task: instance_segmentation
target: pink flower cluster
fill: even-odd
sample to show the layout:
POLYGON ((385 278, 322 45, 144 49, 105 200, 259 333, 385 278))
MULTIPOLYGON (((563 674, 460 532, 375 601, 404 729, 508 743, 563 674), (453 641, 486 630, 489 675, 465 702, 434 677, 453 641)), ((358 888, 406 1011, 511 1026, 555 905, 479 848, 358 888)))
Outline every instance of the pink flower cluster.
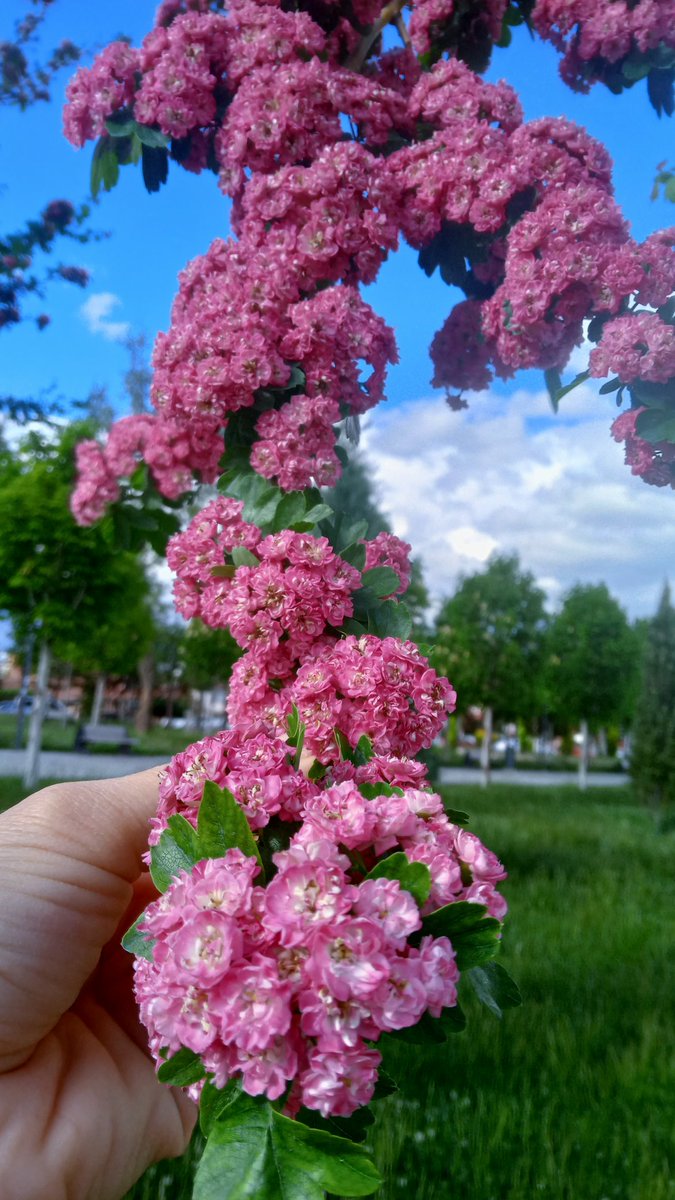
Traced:
POLYGON ((283 640, 289 659, 300 659, 307 655, 328 625, 338 628, 353 611, 351 593, 361 586, 361 573, 337 555, 326 538, 289 530, 263 537, 258 528, 241 520, 242 503, 224 498, 211 502, 183 533, 173 536, 167 550, 168 565, 178 574, 174 594, 178 609, 187 619, 197 616, 213 628, 229 628, 238 644, 253 654, 267 658, 283 640), (253 551, 258 564, 236 566, 229 579, 226 560, 237 545, 253 551))
POLYGON ((670 442, 649 443, 636 432, 636 420, 645 410, 644 406, 627 410, 618 416, 611 426, 611 434, 615 441, 624 443, 625 462, 631 469, 631 473, 642 478, 649 484, 660 487, 669 486, 675 489, 675 445, 670 442))
POLYGON ((382 532, 372 539, 364 542, 366 550, 365 571, 379 567, 389 567, 395 571, 399 578, 399 585, 391 595, 404 594, 410 585, 411 573, 410 554, 412 547, 391 533, 382 532))
MULTIPOLYGON (((414 248, 436 254, 444 278, 466 294, 432 344, 435 383, 447 389, 485 388, 493 375, 535 366, 561 369, 583 334, 583 322, 598 312, 621 318, 631 295, 656 308, 675 287, 675 255, 669 231, 636 245, 612 197, 610 156, 586 131, 561 118, 524 123, 517 97, 506 83, 487 84, 462 59, 477 65, 500 33, 506 0, 468 6, 453 0, 416 0, 409 24, 414 51, 427 54, 432 44, 451 53, 423 72, 412 48, 358 58, 363 30, 379 11, 373 0, 363 0, 348 12, 327 4, 287 13, 278 1, 236 0, 225 14, 201 3, 169 4, 139 51, 117 42, 70 84, 66 126, 76 144, 103 131, 105 118, 119 111, 160 129, 172 140, 171 155, 190 169, 217 164, 222 189, 234 196, 233 227, 239 243, 217 242, 184 272, 169 331, 156 341, 153 399, 161 421, 174 420, 185 437, 196 418, 224 426, 231 414, 251 407, 256 436, 251 459, 254 469, 287 490, 334 483, 341 471, 335 452, 336 428, 343 417, 369 409, 383 397, 386 365, 397 360, 393 334, 358 295, 358 285, 371 283, 402 233, 414 248), (293 366, 301 369, 306 383, 289 387, 293 366)), ((597 5, 587 0, 537 0, 534 23, 590 71, 601 61, 618 63, 634 48, 647 54, 674 43, 665 26, 675 0, 614 0, 597 5)), ((658 377, 672 369, 665 343, 658 377)))
POLYGON ((196 419, 188 426, 171 419, 162 420, 151 414, 141 414, 124 418, 113 425, 104 446, 95 441, 85 441, 76 450, 77 483, 71 498, 71 508, 78 523, 86 526, 101 518, 109 504, 120 497, 118 480, 131 476, 141 462, 147 463, 159 491, 169 499, 175 499, 191 489, 195 473, 205 482, 214 482, 218 475, 218 465, 224 450, 222 434, 214 420, 196 419))
POLYGON ((675 48, 675 3, 671 0, 537 0, 533 14, 533 24, 540 36, 552 42, 564 55, 560 68, 563 79, 577 90, 586 91, 595 79, 604 79, 609 66, 621 63, 637 51, 648 56, 660 47, 675 48))
MULTIPOLYGON (((473 835, 449 822, 437 794, 405 784, 391 795, 362 795, 356 777, 337 783, 309 784, 300 810, 301 824, 287 849, 273 855, 275 872, 266 886, 256 885, 257 862, 235 849, 180 873, 164 895, 147 909, 140 929, 154 941, 152 960, 136 959, 136 993, 155 1057, 187 1047, 199 1055, 218 1088, 239 1076, 247 1093, 277 1099, 292 1085, 287 1105, 293 1114, 302 1104, 327 1115, 348 1115, 372 1098, 381 1056, 369 1044, 385 1033, 415 1025, 426 1012, 435 1017, 456 1004, 458 972, 452 943, 445 937, 418 936, 424 914, 461 899, 484 905, 501 920, 507 908, 495 885, 506 876, 496 857, 473 835), (431 895, 422 908, 395 878, 364 878, 364 869, 394 848, 428 867, 432 883, 431 895)), ((186 753, 199 752, 199 768, 228 784, 248 752, 250 774, 264 790, 269 774, 275 792, 284 770, 270 743, 254 737, 250 743, 234 738, 227 747, 211 739, 186 753)), ((175 806, 195 820, 195 781, 188 779, 185 805, 178 802, 178 793, 191 769, 183 762, 170 768, 175 806)), ((359 772, 377 775, 376 760, 359 772)), ((384 764, 388 773, 396 775, 396 764, 384 764)))
POLYGON ((626 383, 641 379, 653 382, 665 383, 675 375, 675 327, 663 321, 658 313, 644 311, 618 317, 605 324, 601 343, 592 350, 589 359, 591 376, 600 377, 616 374, 626 383))

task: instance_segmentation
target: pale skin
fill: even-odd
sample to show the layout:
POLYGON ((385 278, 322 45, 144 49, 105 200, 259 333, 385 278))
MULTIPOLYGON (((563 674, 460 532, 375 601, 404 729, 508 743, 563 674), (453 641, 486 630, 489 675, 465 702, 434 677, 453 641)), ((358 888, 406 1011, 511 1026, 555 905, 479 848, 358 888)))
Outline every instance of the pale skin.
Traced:
POLYGON ((155 893, 141 860, 157 798, 157 768, 123 779, 56 785, 36 793, 0 817, 0 1194, 19 1200, 119 1200, 152 1162, 184 1153, 197 1115, 194 1104, 182 1093, 158 1083, 132 993, 132 959, 119 945, 120 936, 155 893))

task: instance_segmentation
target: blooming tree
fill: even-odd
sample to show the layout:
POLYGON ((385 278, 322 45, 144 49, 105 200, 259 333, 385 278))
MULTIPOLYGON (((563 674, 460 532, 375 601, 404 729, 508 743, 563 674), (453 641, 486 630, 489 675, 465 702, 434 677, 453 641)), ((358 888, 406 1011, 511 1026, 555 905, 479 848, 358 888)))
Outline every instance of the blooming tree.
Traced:
POLYGON ((160 498, 175 506, 198 479, 218 485, 220 495, 168 542, 178 611, 231 633, 243 652, 234 669, 229 704, 230 729, 177 755, 163 778, 149 855, 160 893, 125 941, 137 953, 137 994, 162 1079, 196 1089, 209 1139, 196 1186, 200 1200, 233 1195, 303 1197, 370 1194, 379 1178, 360 1150, 333 1135, 364 1133, 362 1109, 383 1090, 379 1045, 386 1036, 440 1039, 463 1022, 457 1003, 458 974, 466 969, 481 997, 498 1013, 518 998, 495 958, 505 905, 496 886, 505 873, 496 858, 443 807, 414 755, 432 742, 455 703, 455 692, 408 639, 409 616, 398 598, 409 582, 408 547, 389 533, 364 541, 365 528, 334 514, 318 489, 338 479, 345 454, 337 438, 384 397, 387 367, 397 356, 394 334, 360 294, 402 237, 419 252, 420 266, 464 292, 431 345, 435 381, 457 408, 464 393, 525 367, 542 367, 556 396, 564 391, 560 374, 588 324, 591 373, 630 404, 613 429, 626 440, 632 469, 654 484, 673 483, 675 342, 673 229, 636 244, 612 196, 609 155, 587 132, 562 118, 525 122, 513 88, 481 80, 493 44, 507 42, 511 25, 524 20, 561 49, 563 77, 582 89, 598 79, 617 90, 645 75, 656 106, 669 112, 673 47, 672 1, 577 3, 437 0, 332 2, 165 0, 141 48, 115 41, 69 86, 64 129, 75 146, 95 139, 92 190, 113 187, 122 165, 140 162, 146 188, 155 192, 167 179, 170 162, 193 172, 212 170, 232 204, 232 238, 217 240, 182 273, 169 329, 155 343, 152 412, 128 417, 113 426, 106 443, 82 442, 72 511, 86 524, 106 511, 138 514, 139 486, 154 490, 155 533, 168 528, 160 498))

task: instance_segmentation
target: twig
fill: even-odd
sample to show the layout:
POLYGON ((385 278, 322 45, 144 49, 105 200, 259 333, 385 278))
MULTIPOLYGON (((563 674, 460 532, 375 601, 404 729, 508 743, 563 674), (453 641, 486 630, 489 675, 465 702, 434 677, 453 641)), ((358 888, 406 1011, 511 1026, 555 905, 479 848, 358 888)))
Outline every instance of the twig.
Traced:
POLYGON ((390 3, 386 4, 376 22, 364 36, 354 52, 345 63, 346 68, 356 71, 360 71, 364 64, 372 47, 383 30, 387 25, 393 22, 397 23, 406 0, 390 0, 390 3))

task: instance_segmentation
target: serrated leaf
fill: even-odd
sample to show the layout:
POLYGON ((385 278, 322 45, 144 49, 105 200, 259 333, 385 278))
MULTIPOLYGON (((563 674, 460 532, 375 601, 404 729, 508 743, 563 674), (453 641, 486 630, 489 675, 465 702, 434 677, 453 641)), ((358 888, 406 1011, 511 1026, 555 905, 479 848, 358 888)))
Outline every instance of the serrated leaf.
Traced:
POLYGON ((468 971, 468 976, 480 1001, 490 1009, 496 1017, 501 1018, 505 1009, 517 1007, 522 1004, 522 998, 516 983, 502 966, 496 962, 490 962, 482 966, 476 966, 468 971))
POLYGON ((333 510, 328 504, 319 503, 308 508, 303 519, 312 527, 316 525, 321 521, 327 518, 331 515, 333 510))
POLYGON ((306 519, 306 501, 303 492, 290 492, 282 496, 277 507, 272 525, 272 532, 278 532, 290 528, 297 523, 303 523, 306 519))
POLYGON ((237 474, 229 480, 225 489, 229 495, 242 501, 244 505, 243 514, 244 518, 260 526, 272 525, 278 507, 284 497, 284 493, 278 488, 252 471, 248 470, 237 474))
POLYGON ((137 123, 133 117, 127 114, 117 113, 106 119, 105 124, 106 129, 111 136, 115 138, 130 137, 137 129, 137 123))
POLYGON ((158 1068, 158 1078, 160 1082, 174 1086, 185 1087, 197 1082, 205 1077, 206 1071, 200 1057, 193 1051, 183 1047, 169 1059, 158 1068))
POLYGON ((636 433, 648 443, 653 444, 664 441, 675 442, 675 411, 652 408, 640 413, 637 418, 636 425, 636 433))
POLYGON ((355 636, 359 638, 367 632, 366 626, 361 622, 353 618, 346 618, 343 622, 340 628, 347 634, 355 636))
POLYGON ((147 191, 152 194, 158 191, 168 178, 168 153, 165 148, 158 146, 150 146, 143 143, 141 156, 143 181, 147 191))
POLYGON ((391 600, 385 600, 375 609, 368 613, 368 630, 380 638, 391 637, 406 641, 411 633, 412 621, 409 610, 404 603, 391 600))
POLYGON ((106 191, 112 190, 119 178, 119 164, 112 139, 107 134, 99 139, 93 152, 90 180, 92 196, 97 197, 102 186, 106 191))
POLYGON ((231 556, 232 560, 235 567, 244 566, 260 566, 260 561, 253 552, 242 546, 237 546, 232 549, 231 556))
POLYGON ((197 832, 193 825, 181 814, 173 814, 167 821, 168 828, 177 846, 181 850, 196 863, 206 856, 201 850, 197 832))
POLYGON ((461 810, 456 810, 448 807, 444 807, 444 811, 450 822, 461 826, 469 824, 470 819, 470 815, 461 810))
POLYGON ((200 1094, 199 1105, 199 1121, 202 1134, 207 1137, 213 1124, 218 1120, 225 1109, 237 1100, 241 1093, 241 1080, 232 1078, 223 1089, 216 1088, 207 1077, 200 1094))
MULTIPOLYGON (((158 844, 152 847, 151 856, 151 875, 156 887, 161 893, 165 892, 181 870, 190 872, 199 858, 194 857, 179 846, 170 830, 166 829, 162 832, 158 844)), ((199 857, 207 857, 204 853, 199 857)))
POLYGON ((364 734, 360 736, 352 755, 352 761, 357 765, 366 765, 374 757, 374 745, 372 740, 368 735, 364 734))
POLYGON ((123 936, 121 940, 122 947, 128 952, 138 957, 146 958, 149 961, 153 961, 153 950, 156 943, 155 939, 148 937, 141 932, 138 927, 143 921, 145 913, 141 913, 136 920, 123 936))
POLYGON ((404 853, 398 852, 391 855, 377 863, 367 875, 365 879, 373 879, 384 878, 398 881, 401 888, 409 892, 420 907, 424 905, 428 899, 431 889, 431 874, 429 869, 425 864, 417 862, 410 862, 404 853))
POLYGON ((348 1138, 351 1142, 361 1143, 367 1138, 370 1127, 374 1124, 374 1116, 368 1107, 360 1107, 349 1117, 330 1116, 324 1119, 317 1111, 305 1108, 301 1108, 296 1119, 310 1128, 321 1130, 339 1137, 348 1138))
POLYGON ((361 1148, 348 1141, 281 1116, 267 1101, 243 1095, 223 1112, 213 1125, 195 1178, 193 1200, 323 1200, 326 1191, 348 1197, 358 1197, 372 1194, 383 1180, 361 1148))
POLYGON ((362 574, 362 583, 379 598, 391 597, 401 587, 401 581, 399 576, 393 568, 385 566, 380 566, 369 569, 362 574))
POLYGON ((621 381, 619 377, 616 377, 604 383, 599 389, 599 394, 603 395, 610 394, 618 390, 622 385, 621 381))
POLYGON ((484 906, 465 901, 459 901, 440 908, 424 918, 421 932, 414 935, 412 940, 416 941, 427 935, 435 937, 448 937, 455 951, 457 966, 461 971, 482 965, 494 958, 498 950, 501 925, 499 921, 486 915, 487 910, 484 906))
POLYGON ((340 557, 360 571, 363 571, 366 559, 366 545, 362 542, 354 542, 344 549, 339 551, 340 557))
POLYGON ((207 781, 204 786, 202 801, 199 808, 197 831, 202 858, 221 858, 229 849, 238 848, 247 856, 255 857, 262 871, 262 862, 256 840, 253 835, 245 814, 230 791, 220 787, 212 781, 207 781))
POLYGON ((402 789, 391 785, 385 782, 369 783, 365 782, 358 785, 358 789, 365 799, 371 800, 381 796, 385 796, 389 797, 395 795, 400 796, 404 794, 402 789))
POLYGON ((135 122, 135 129, 133 130, 137 135, 143 146, 154 149, 167 147, 169 143, 168 137, 158 129, 135 122))
POLYGON ((395 1094, 399 1089, 395 1081, 381 1066, 378 1070, 378 1076, 372 1099, 373 1102, 383 1099, 390 1095, 395 1094))

